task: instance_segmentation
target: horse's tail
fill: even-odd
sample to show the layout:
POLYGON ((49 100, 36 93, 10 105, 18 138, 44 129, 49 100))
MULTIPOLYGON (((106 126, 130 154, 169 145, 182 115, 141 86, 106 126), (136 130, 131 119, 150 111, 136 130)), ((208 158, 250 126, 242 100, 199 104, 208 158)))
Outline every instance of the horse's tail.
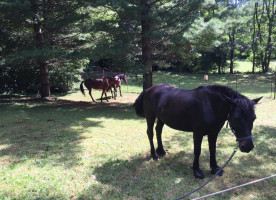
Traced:
POLYGON ((135 107, 136 115, 140 117, 145 117, 143 105, 143 99, 145 94, 147 90, 144 90, 138 97, 133 105, 134 109, 135 107))
POLYGON ((80 85, 80 89, 83 95, 85 95, 83 85, 83 83, 86 81, 82 81, 80 85))

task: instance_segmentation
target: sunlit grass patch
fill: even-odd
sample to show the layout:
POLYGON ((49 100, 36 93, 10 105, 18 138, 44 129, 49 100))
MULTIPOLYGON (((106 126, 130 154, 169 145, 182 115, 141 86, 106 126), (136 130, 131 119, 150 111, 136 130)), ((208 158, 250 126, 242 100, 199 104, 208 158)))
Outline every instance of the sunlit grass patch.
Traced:
MULTIPOLYGON (((67 96, 61 97, 49 102, 21 102, 0 104, 0 199, 174 199, 188 192, 201 185, 204 181, 194 179, 191 168, 193 161, 193 146, 192 133, 177 131, 165 126, 162 134, 164 146, 168 153, 165 157, 156 162, 150 159, 149 144, 146 132, 146 120, 136 116, 132 105, 142 88, 130 83, 127 93, 126 85, 123 86, 123 97, 118 97, 117 100, 109 99, 110 103, 99 103, 100 91, 95 92, 96 103, 92 103, 88 93, 84 96, 77 90, 67 96)), ((202 190, 192 195, 191 199, 197 197, 241 184, 276 173, 275 157, 276 147, 275 139, 276 129, 276 101, 265 97, 256 107, 257 118, 252 132, 255 146, 254 150, 248 154, 238 152, 226 168, 223 176, 217 178, 202 190)), ((274 179, 217 196, 210 199, 243 199, 247 200, 256 199, 272 199, 276 196, 274 179)), ((217 160, 220 167, 228 159, 236 145, 235 136, 224 126, 218 138, 217 147, 217 160)), ((161 73, 154 76, 159 76, 154 82, 171 81, 174 85, 178 84, 178 78, 184 78, 181 87, 193 80, 189 87, 194 87, 203 76, 184 77, 179 75, 174 75, 175 80, 170 80, 170 76, 161 73)), ((207 138, 205 137, 203 141, 200 163, 207 179, 211 177, 209 165, 209 154, 207 138)), ((228 77, 212 77, 217 82, 224 82, 228 77)), ((260 93, 254 93, 251 97, 259 97, 260 93)), ((245 91, 247 85, 240 88, 245 91)), ((156 146, 156 138, 154 140, 156 146)))

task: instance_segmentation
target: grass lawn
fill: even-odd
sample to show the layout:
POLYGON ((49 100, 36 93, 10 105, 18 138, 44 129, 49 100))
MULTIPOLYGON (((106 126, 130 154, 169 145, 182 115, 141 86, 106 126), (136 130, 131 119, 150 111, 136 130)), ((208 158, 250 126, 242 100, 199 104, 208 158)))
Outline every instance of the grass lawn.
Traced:
MULTIPOLYGON (((123 96, 109 102, 99 103, 100 92, 96 91, 93 96, 98 102, 92 103, 88 94, 84 97, 78 90, 70 94, 51 101, 43 101, 27 98, 0 98, 0 199, 127 199, 174 199, 190 191, 204 183, 204 180, 196 180, 193 176, 191 168, 193 159, 193 148, 192 133, 176 131, 165 126, 163 130, 164 147, 169 151, 168 155, 157 162, 150 159, 148 139, 146 133, 146 124, 145 119, 137 118, 132 105, 141 90, 141 78, 131 78, 128 88, 123 84, 123 96)), ((254 125, 253 135, 255 144, 254 150, 248 154, 237 152, 234 158, 226 168, 223 176, 217 178, 201 190, 190 197, 193 198, 265 177, 276 173, 276 119, 276 101, 265 97, 256 108, 257 119, 254 125)), ((243 200, 262 199, 267 200, 275 198, 276 178, 216 196, 209 199, 238 199, 243 200)), ((236 144, 235 138, 229 129, 223 128, 218 139, 217 148, 217 158, 219 165, 223 165, 231 154, 236 144)), ((191 75, 187 80, 186 77, 172 74, 168 75, 158 73, 154 75, 154 83, 166 81, 177 86, 180 82, 180 87, 194 87, 204 77, 191 75)), ((211 176, 209 166, 209 155, 207 138, 204 138, 201 159, 201 167, 206 176, 205 182, 211 176)), ((266 91, 247 93, 250 97, 261 96, 268 93, 266 91)), ((226 82, 223 78, 214 76, 217 82, 226 82)), ((240 86, 240 91, 247 91, 246 86, 240 86)))
MULTIPOLYGON (((210 84, 218 84, 227 86, 232 88, 245 95, 249 97, 254 98, 262 96, 266 98, 274 97, 274 90, 275 78, 276 78, 275 74, 232 74, 234 75, 227 74, 223 74, 219 75, 215 74, 208 74, 208 81, 204 81, 204 74, 178 74, 168 73, 165 75, 161 72, 155 72, 153 75, 153 84, 164 83, 168 83, 176 87, 184 89, 193 89, 201 85, 210 84)), ((123 86, 122 92, 141 92, 142 90, 143 80, 141 75, 137 77, 131 77, 127 80, 129 80, 129 84, 128 88, 123 86)))
MULTIPOLYGON (((234 72, 245 73, 251 73, 252 71, 252 62, 251 62, 244 60, 236 60, 234 63, 234 72)), ((270 68, 272 71, 276 71, 276 60, 271 60, 270 64, 270 68)), ((257 72, 257 73, 262 71, 260 66, 260 68, 255 68, 255 72, 257 72)), ((226 73, 230 73, 228 72, 231 70, 227 69, 225 71, 226 73)), ((227 62, 230 63, 230 61, 227 62)))

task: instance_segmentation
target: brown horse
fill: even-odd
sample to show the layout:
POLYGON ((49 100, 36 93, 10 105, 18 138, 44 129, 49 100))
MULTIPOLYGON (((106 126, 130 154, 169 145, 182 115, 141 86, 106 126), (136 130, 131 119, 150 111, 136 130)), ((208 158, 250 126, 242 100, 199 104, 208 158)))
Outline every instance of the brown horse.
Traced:
MULTIPOLYGON (((125 74, 118 74, 114 77, 116 78, 117 77, 121 80, 123 80, 126 84, 127 82, 127 75, 125 74)), ((119 87, 120 95, 122 98, 121 87, 121 82, 120 80, 120 85, 116 86, 119 87)))
POLYGON ((89 94, 93 102, 95 102, 94 98, 92 96, 92 92, 91 94, 92 89, 95 89, 102 90, 101 101, 102 103, 102 98, 104 93, 105 94, 106 100, 108 103, 107 95, 106 93, 109 87, 109 83, 108 79, 104 78, 99 78, 95 79, 91 78, 89 78, 84 81, 81 82, 80 87, 81 92, 85 95, 83 87, 83 83, 89 91, 89 94))
POLYGON ((108 90, 110 89, 111 90, 112 98, 114 98, 116 100, 117 93, 117 89, 115 88, 120 87, 121 87, 121 81, 119 77, 117 76, 113 77, 115 78, 111 77, 107 78, 109 84, 109 88, 108 90), (114 89, 114 97, 113 95, 112 86, 114 89))

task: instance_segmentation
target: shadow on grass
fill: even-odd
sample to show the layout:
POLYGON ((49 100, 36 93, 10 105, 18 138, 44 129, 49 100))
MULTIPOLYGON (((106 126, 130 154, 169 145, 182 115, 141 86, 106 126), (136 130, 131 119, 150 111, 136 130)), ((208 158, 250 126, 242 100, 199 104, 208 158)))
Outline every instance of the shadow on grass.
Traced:
POLYGON ((46 165, 58 165, 62 164, 66 167, 72 167, 79 164, 80 160, 77 155, 82 149, 79 144, 85 138, 81 135, 87 128, 100 127, 104 127, 105 120, 110 118, 118 120, 133 119, 137 119, 131 104, 126 104, 113 102, 109 103, 102 103, 80 102, 64 100, 59 100, 55 101, 49 100, 28 99, 11 100, 0 105, 0 157, 8 156, 7 160, 1 165, 11 167, 26 161, 31 160, 36 165, 42 167, 46 165))
MULTIPOLYGON (((270 153, 274 155, 276 155, 276 145, 275 147, 276 142, 275 138, 276 132, 276 127, 266 126, 255 126, 252 131, 252 135, 255 148, 251 152, 255 152, 260 155, 266 155, 270 153)), ((224 140, 228 142, 220 143, 219 144, 219 148, 226 148, 230 145, 234 147, 236 146, 235 137, 234 135, 229 128, 223 128, 220 133, 218 137, 218 140, 224 140), (228 141, 227 140, 229 135, 232 135, 231 138, 232 141, 228 141), (230 142, 231 144, 228 143, 230 142)))
MULTIPOLYGON (((98 197, 102 199, 118 198, 119 199, 174 199, 187 193, 200 186, 211 177, 209 166, 209 153, 208 148, 202 149, 201 163, 201 167, 207 178, 203 180, 196 180, 193 176, 192 170, 193 152, 192 150, 188 152, 181 151, 177 153, 170 153, 165 157, 161 159, 157 162, 150 159, 149 154, 132 157, 127 160, 114 159, 110 160, 95 168, 92 173, 96 176, 96 180, 100 183, 101 187, 94 185, 90 185, 80 197, 79 199, 87 199, 90 197, 98 197)), ((193 198, 241 184, 270 175, 276 172, 272 170, 258 169, 262 166, 273 164, 276 148, 274 136, 276 131, 273 127, 259 126, 255 128, 258 130, 255 139, 255 151, 248 154, 238 152, 236 156, 225 169, 224 176, 218 177, 205 188, 195 194, 192 195, 193 198), (259 138, 259 134, 262 134, 264 138, 259 138), (263 139, 266 140, 261 144, 263 139)), ((169 140, 164 143, 165 148, 170 146, 171 143, 177 142, 182 145, 191 145, 192 140, 188 139, 190 135, 183 137, 177 134, 169 140)), ((262 192, 266 197, 263 199, 268 199, 276 194, 272 190, 273 182, 271 183, 266 183, 269 191, 271 187, 271 192, 259 191, 259 185, 251 186, 250 190, 262 192)), ((246 194, 251 192, 246 187, 235 192, 230 192, 223 195, 228 198, 233 198, 240 194, 246 194)), ((219 162, 223 164, 230 156, 231 153, 220 153, 219 162)), ((229 148, 229 142, 220 146, 221 152, 227 147, 229 148)), ((223 138, 229 132, 224 129, 221 137, 223 138)), ((217 199, 224 198, 220 194, 217 199)))
MULTIPOLYGON (((149 160, 149 157, 145 158, 142 156, 136 157, 129 160, 115 160, 107 162, 101 166, 96 168, 93 172, 96 176, 96 180, 103 186, 108 186, 108 188, 102 188, 100 189, 92 185, 85 190, 85 193, 78 199, 86 199, 97 196, 101 199, 146 199, 174 199, 183 195, 193 190, 201 185, 212 176, 208 166, 203 166, 201 167, 206 176, 206 179, 202 180, 195 179, 191 167, 194 153, 181 151, 175 154, 170 154, 158 161, 149 160)), ((223 180, 218 183, 215 181, 211 183, 218 188, 227 188, 227 183, 224 183, 222 176, 217 179, 223 180)), ((207 158, 204 158, 204 164, 208 163, 207 158)), ((202 152, 207 155, 207 149, 202 152)), ((234 166, 235 170, 237 170, 238 166, 234 166)), ((199 192, 203 195, 205 193, 199 192)), ((214 189, 213 191, 218 191, 214 189)))
POLYGON ((188 182, 194 179, 190 168, 191 164, 192 154, 188 154, 184 152, 182 152, 175 154, 170 154, 158 161, 153 161, 149 156, 141 155, 134 157, 129 160, 111 160, 94 169, 93 173, 96 177, 96 180, 104 186, 108 186, 107 190, 103 188, 99 190, 95 185, 92 185, 86 189, 79 199, 87 199, 90 197, 94 197, 99 196, 100 199, 127 199, 131 198, 146 199, 165 199, 169 197, 171 186, 177 179, 181 178, 181 182, 186 180, 188 182))
MULTIPOLYGON (((83 139, 82 134, 87 127, 104 127, 104 120, 108 118, 125 120, 137 118, 131 104, 105 103, 78 102, 62 100, 53 102, 36 103, 16 104, 9 103, 0 105, 0 157, 12 157, 7 166, 11 167, 31 159, 31 165, 42 167, 46 165, 62 165, 69 168, 80 164, 77 154, 83 151, 79 144, 83 139), (101 121, 97 120, 102 117, 101 121)), ((173 199, 182 195, 201 185, 203 181, 195 180, 191 169, 193 158, 193 152, 191 148, 188 152, 180 151, 176 153, 170 153, 158 162, 149 159, 149 154, 130 157, 126 159, 111 159, 92 167, 91 172, 95 177, 97 184, 88 185, 80 195, 78 199, 87 199, 91 197, 98 199, 173 199)), ((224 176, 215 180, 211 187, 198 193, 202 195, 227 188, 231 184, 235 185, 268 175, 273 171, 257 168, 262 165, 272 165, 275 160, 275 127, 263 126, 255 126, 253 133, 255 148, 252 153, 245 154, 241 157, 237 156, 227 169, 224 176)), ((175 143, 181 146, 192 146, 192 137, 190 133, 177 133, 168 140, 164 141, 164 147, 169 150, 175 143)), ((209 179, 210 175, 209 171, 209 156, 208 148, 204 148, 200 159, 202 168, 209 179)), ((222 152, 231 145, 235 146, 235 139, 233 135, 233 142, 220 143, 218 151, 222 152)), ((226 134, 232 134, 229 129, 223 129, 218 140, 224 140, 226 134)), ((222 157, 227 159, 229 155, 225 153, 219 153, 224 155, 217 159, 219 163, 223 163, 222 157)), ((227 198, 235 197, 236 193, 230 193, 227 198)))

